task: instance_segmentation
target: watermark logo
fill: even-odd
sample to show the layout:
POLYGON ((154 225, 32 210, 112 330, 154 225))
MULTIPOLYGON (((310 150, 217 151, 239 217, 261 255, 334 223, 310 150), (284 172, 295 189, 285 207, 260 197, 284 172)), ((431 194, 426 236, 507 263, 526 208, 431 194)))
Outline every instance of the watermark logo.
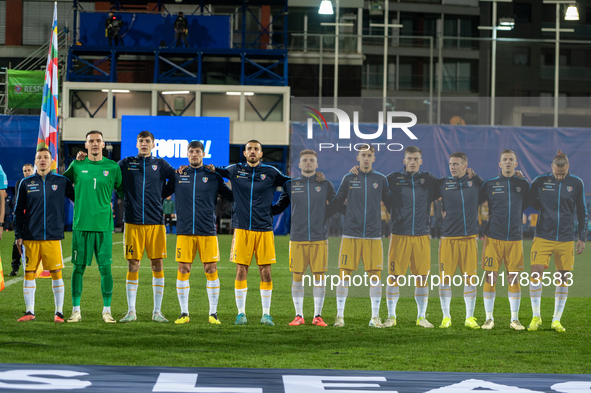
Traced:
POLYGON ((311 111, 313 112, 303 111, 307 114, 314 118, 321 128, 322 130, 323 128, 323 123, 327 130, 328 128, 327 122, 320 112, 315 109, 308 106, 304 106, 302 107, 306 109, 311 111), (319 119, 319 118, 322 119, 322 124, 319 119))
MULTIPOLYGON (((392 140, 393 129, 401 129, 409 138, 414 140, 418 139, 409 128, 417 124, 417 116, 410 112, 387 111, 386 114, 386 125, 387 139, 392 140), (394 122, 394 118, 406 117, 412 120, 410 122, 402 123, 394 122)), ((351 121, 349 116, 345 111, 335 108, 322 108, 318 111, 310 107, 303 107, 313 111, 314 113, 308 112, 322 128, 322 123, 320 123, 319 116, 328 130, 328 126, 321 112, 333 113, 338 117, 339 139, 351 139, 351 121)), ((378 112, 378 130, 371 134, 364 134, 359 129, 359 116, 358 111, 353 111, 353 129, 356 136, 365 140, 371 140, 379 138, 382 134, 384 129, 384 111, 378 112)), ((307 139, 313 139, 313 119, 308 117, 307 126, 307 139)))

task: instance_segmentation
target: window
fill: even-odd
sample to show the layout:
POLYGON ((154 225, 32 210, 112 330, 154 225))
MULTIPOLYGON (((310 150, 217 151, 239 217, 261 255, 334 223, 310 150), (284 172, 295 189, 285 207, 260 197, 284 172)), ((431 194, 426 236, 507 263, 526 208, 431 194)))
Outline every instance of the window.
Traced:
POLYGON ((525 3, 514 3, 513 8, 515 23, 531 23, 531 4, 525 3))
POLYGON ((530 64, 530 48, 528 48, 524 47, 520 48, 519 47, 514 49, 513 58, 513 63, 514 65, 523 66, 529 66, 530 64))

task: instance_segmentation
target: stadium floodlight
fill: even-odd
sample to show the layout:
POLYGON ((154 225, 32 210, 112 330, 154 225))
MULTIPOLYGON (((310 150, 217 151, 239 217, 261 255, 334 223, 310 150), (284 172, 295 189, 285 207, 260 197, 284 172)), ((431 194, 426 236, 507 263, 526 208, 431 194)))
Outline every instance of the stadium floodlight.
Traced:
POLYGON ((241 92, 226 92, 226 95, 234 96, 238 96, 242 94, 241 92))
POLYGON ((514 18, 500 18, 499 21, 499 30, 511 30, 514 28, 515 24, 515 22, 514 18), (504 29, 501 28, 503 27, 504 29))
POLYGON ((163 95, 180 94, 188 94, 191 92, 189 91, 163 91, 162 93, 163 95))
POLYGON ((253 96, 254 94, 254 92, 244 92, 244 95, 247 96, 253 96))
POLYGON ((318 13, 322 15, 333 15, 334 13, 332 4, 330 0, 322 0, 322 1, 319 8, 318 13))
POLYGON ((574 21, 578 21, 579 19, 579 15, 578 10, 576 4, 572 5, 569 5, 566 12, 564 20, 574 21))
MULTIPOLYGON (((115 93, 128 93, 131 91, 129 90, 125 90, 113 89, 112 92, 115 93)), ((100 91, 105 92, 109 92, 109 89, 103 89, 100 91)))

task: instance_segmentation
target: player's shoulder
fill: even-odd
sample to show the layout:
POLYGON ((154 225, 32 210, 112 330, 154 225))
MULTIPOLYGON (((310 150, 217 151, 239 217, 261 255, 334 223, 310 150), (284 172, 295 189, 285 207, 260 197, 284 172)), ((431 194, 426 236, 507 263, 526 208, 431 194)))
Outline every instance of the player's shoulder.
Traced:
POLYGON ((391 172, 385 177, 389 180, 395 178, 397 178, 404 175, 401 171, 394 171, 392 172, 391 172))
POLYGON ((549 172, 547 173, 546 173, 539 175, 532 180, 532 185, 535 183, 539 183, 544 181, 547 178, 551 176, 551 173, 549 172))
POLYGON ((582 184, 583 182, 583 180, 579 177, 573 174, 569 173, 569 177, 573 178, 575 181, 582 184))
POLYGON ((281 171, 275 167, 271 165, 263 164, 261 164, 261 169, 262 169, 269 173, 283 175, 281 171))
POLYGON ((374 170, 373 172, 377 177, 382 178, 385 180, 387 176, 382 173, 378 171, 374 170))
POLYGON ((481 188, 485 187, 488 184, 493 181, 501 179, 500 178, 500 176, 496 176, 489 178, 483 181, 481 188))

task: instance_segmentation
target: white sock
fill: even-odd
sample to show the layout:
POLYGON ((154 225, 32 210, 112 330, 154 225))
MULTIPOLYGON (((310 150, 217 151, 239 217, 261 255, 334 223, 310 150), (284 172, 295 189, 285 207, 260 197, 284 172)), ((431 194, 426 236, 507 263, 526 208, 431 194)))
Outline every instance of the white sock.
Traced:
POLYGON ((511 321, 514 321, 519 319, 518 315, 519 313, 521 297, 521 291, 517 291, 519 292, 508 292, 511 314, 511 321))
POLYGON ((417 305, 417 319, 422 318, 426 318, 426 310, 428 305, 429 293, 429 287, 415 287, 415 301, 417 305))
POLYGON ((156 313, 161 311, 161 307, 163 296, 164 285, 165 281, 164 277, 160 278, 153 277, 153 290, 154 306, 153 313, 156 313))
POLYGON ((450 312, 451 296, 452 298, 451 287, 449 284, 440 284, 439 291, 440 300, 442 312, 444 318, 451 318, 450 312))
POLYGON ((295 314, 303 317, 303 307, 304 293, 303 282, 298 282, 292 279, 292 297, 294 305, 295 310, 295 314))
POLYGON ((34 314, 35 302, 36 282, 33 278, 33 280, 23 280, 23 291, 25 302, 26 308, 26 312, 30 312, 34 314))
POLYGON ((219 299, 220 287, 220 283, 219 278, 215 280, 207 280, 206 288, 208 296, 209 304, 209 315, 217 313, 217 308, 219 299))
POLYGON ((103 311, 102 312, 103 314, 108 313, 110 314, 111 312, 111 308, 110 306, 108 307, 103 307, 103 311))
POLYGON ((486 316, 486 320, 490 320, 488 319, 494 320, 493 313, 494 309, 494 305, 496 294, 496 292, 483 292, 484 301, 484 305, 486 316))
POLYGON ((63 313, 64 293, 64 284, 63 279, 59 279, 57 280, 52 280, 52 288, 54 296, 55 310, 56 314, 58 312, 63 313))
POLYGON ((372 318, 379 318, 380 307, 381 303, 382 291, 381 283, 382 282, 378 281, 377 285, 371 285, 369 290, 369 294, 371 302, 372 318))
POLYGON ((560 321, 567 299, 568 295, 568 286, 557 286, 555 292, 555 309, 553 318, 553 322, 556 321, 560 321))
POLYGON ((176 284, 177 294, 181 310, 181 314, 189 314, 188 306, 190 289, 190 280, 178 280, 177 278, 176 284))
POLYGON ((344 310, 349 288, 349 282, 347 281, 341 281, 340 285, 338 285, 336 290, 337 312, 337 317, 344 317, 344 310))
POLYGON ((542 285, 540 281, 537 285, 533 285, 533 281, 530 281, 530 298, 532 307, 532 311, 533 317, 541 317, 540 306, 541 305, 542 285))
POLYGON ((136 311, 136 301, 138 284, 138 280, 131 280, 127 279, 126 282, 126 288, 128 307, 128 312, 132 312, 135 313, 136 311))
POLYGON ((81 310, 80 311, 80 306, 73 306, 72 312, 80 312, 81 310))
POLYGON ((235 288, 235 295, 236 305, 238 310, 238 314, 245 314, 245 305, 247 294, 248 288, 238 289, 235 288))
MULTIPOLYGON (((325 296, 326 289, 324 285, 315 286, 317 285, 315 285, 313 289, 314 305, 314 317, 319 316, 322 314, 323 304, 324 304, 325 296)), ((317 281, 316 284, 321 283, 319 284, 324 284, 324 283, 321 279, 318 283, 317 281)))
POLYGON ((261 299, 262 307, 262 313, 263 315, 268 314, 270 314, 271 297, 272 293, 272 289, 267 290, 261 289, 260 290, 261 299))
POLYGON ((464 288, 464 297, 466 309, 466 319, 473 317, 474 309, 475 309, 476 299, 477 295, 475 286, 465 285, 464 288))
POLYGON ((396 318, 396 309, 397 303, 399 299, 399 286, 392 286, 388 285, 386 289, 386 297, 387 301, 388 317, 392 317, 396 318))
POLYGON ((443 317, 446 318, 451 318, 451 313, 450 315, 449 310, 451 303, 451 286, 449 285, 441 284, 439 287, 439 300, 441 303, 441 312, 443 313, 443 317))

